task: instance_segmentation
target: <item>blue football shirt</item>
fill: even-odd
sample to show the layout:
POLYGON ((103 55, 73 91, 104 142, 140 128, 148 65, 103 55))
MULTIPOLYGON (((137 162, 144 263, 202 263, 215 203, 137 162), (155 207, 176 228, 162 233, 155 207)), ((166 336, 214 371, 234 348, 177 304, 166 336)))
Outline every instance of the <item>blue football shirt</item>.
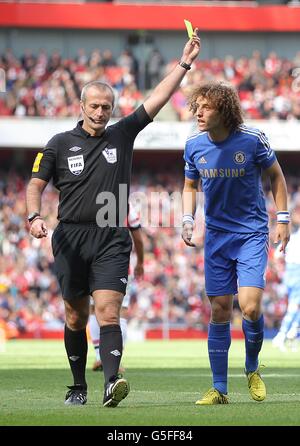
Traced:
POLYGON ((202 132, 192 136, 187 140, 184 153, 185 165, 185 176, 190 179, 201 179, 205 200, 204 207, 206 226, 212 229, 229 232, 246 233, 258 232, 263 233, 268 233, 268 216, 266 211, 265 200, 261 179, 262 170, 270 167, 276 160, 275 153, 270 147, 267 137, 262 131, 241 125, 234 131, 225 140, 219 143, 211 140, 207 132, 202 132))

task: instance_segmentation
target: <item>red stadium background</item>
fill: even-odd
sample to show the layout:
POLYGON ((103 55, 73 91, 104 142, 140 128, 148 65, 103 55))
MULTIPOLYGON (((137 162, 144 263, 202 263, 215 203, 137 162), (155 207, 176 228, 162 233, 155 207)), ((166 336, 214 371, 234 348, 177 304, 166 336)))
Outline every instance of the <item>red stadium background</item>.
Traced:
MULTIPOLYGON (((85 78, 94 73, 115 84, 119 100, 115 118, 122 117, 136 107, 153 86, 148 71, 149 67, 141 57, 141 49, 152 45, 160 49, 161 37, 183 43, 186 36, 183 19, 188 18, 203 36, 203 46, 208 43, 204 59, 200 58, 187 83, 172 100, 161 120, 157 145, 153 147, 154 132, 138 142, 135 148, 132 183, 134 191, 141 190, 145 193, 180 190, 183 182, 182 145, 174 143, 177 131, 182 128, 183 139, 193 121, 187 109, 184 95, 190 86, 198 80, 197 70, 208 76, 222 77, 234 83, 238 89, 247 120, 268 128, 279 159, 287 178, 291 206, 297 209, 300 205, 299 160, 300 90, 295 83, 300 73, 300 53, 289 56, 287 51, 292 51, 300 32, 300 7, 287 5, 264 6, 254 2, 208 5, 175 5, 104 3, 60 4, 7 2, 0 3, 0 35, 5 43, 0 48, 0 66, 5 82, 0 90, 0 223, 1 227, 0 250, 0 324, 9 338, 62 337, 63 315, 61 300, 54 276, 50 245, 46 243, 35 243, 28 236, 25 221, 24 192, 36 151, 47 142, 47 132, 52 125, 64 125, 69 128, 72 115, 76 120, 78 113, 78 92, 85 78), (114 64, 105 66, 101 61, 105 47, 101 48, 100 61, 97 52, 91 53, 83 43, 93 38, 95 47, 108 37, 107 32, 115 32, 115 39, 109 35, 115 54, 123 54, 126 45, 131 43, 132 60, 137 59, 138 65, 128 69, 118 63, 121 59, 114 57, 114 64), (226 34, 234 41, 240 38, 253 48, 257 42, 268 42, 265 53, 257 57, 252 53, 230 55, 230 46, 225 54, 210 58, 208 51, 219 51, 214 49, 226 34), (22 55, 23 48, 18 36, 25 36, 32 45, 36 45, 34 29, 48 43, 46 52, 30 51, 27 56, 22 55), (82 39, 81 56, 72 56, 65 43, 61 49, 66 55, 57 53, 57 41, 72 41, 69 32, 82 39), (280 35, 283 42, 280 55, 270 39, 280 35), (42 76, 36 75, 43 59, 45 64, 42 76), (60 99, 61 107, 54 107, 60 99), (124 38, 124 48, 119 47, 124 38), (10 43, 14 48, 7 50, 10 43)), ((203 255, 201 230, 197 254, 189 252, 181 241, 179 229, 144 227, 146 252, 145 279, 133 288, 130 320, 132 335, 142 332, 146 338, 205 338, 209 315, 208 304, 203 285, 203 255)), ((282 289, 281 282, 284 266, 274 260, 274 246, 271 246, 264 305, 268 337, 274 336, 285 312, 287 298, 282 289)), ((57 200, 55 191, 49 186, 44 207, 50 229, 56 225, 55 205, 57 200)), ((158 77, 177 62, 165 45, 158 77)), ((240 311, 235 303, 233 326, 233 337, 242 337, 240 311)), ((267 200, 270 214, 271 236, 275 220, 275 210, 266 184, 267 200)))

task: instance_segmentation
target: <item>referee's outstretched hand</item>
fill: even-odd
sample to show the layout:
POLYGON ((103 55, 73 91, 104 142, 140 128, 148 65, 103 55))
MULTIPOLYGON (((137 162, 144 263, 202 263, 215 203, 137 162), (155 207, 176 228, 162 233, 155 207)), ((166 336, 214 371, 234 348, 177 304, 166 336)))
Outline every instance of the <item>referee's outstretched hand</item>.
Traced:
POLYGON ((48 233, 48 230, 45 223, 43 219, 40 218, 33 221, 30 227, 30 234, 36 238, 40 238, 47 237, 48 233))
POLYGON ((188 223, 184 223, 182 230, 182 239, 184 240, 185 244, 191 247, 195 247, 196 245, 193 243, 191 241, 193 233, 193 226, 192 224, 187 222, 188 223))
POLYGON ((186 44, 183 50, 182 59, 184 61, 188 61, 188 63, 191 63, 198 55, 200 51, 201 46, 200 39, 197 34, 199 28, 195 28, 193 35, 186 44))

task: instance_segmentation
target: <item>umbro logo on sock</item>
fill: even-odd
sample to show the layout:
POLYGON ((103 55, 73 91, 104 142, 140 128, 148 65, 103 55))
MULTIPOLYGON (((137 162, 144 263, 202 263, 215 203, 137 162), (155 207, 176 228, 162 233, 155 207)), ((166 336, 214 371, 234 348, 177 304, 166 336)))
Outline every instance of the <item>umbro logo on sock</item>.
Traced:
POLYGON ((115 351, 111 351, 110 353, 117 357, 117 356, 121 356, 121 353, 117 350, 113 350, 115 351))
POLYGON ((68 358, 74 362, 76 361, 81 357, 78 356, 71 356, 68 358))

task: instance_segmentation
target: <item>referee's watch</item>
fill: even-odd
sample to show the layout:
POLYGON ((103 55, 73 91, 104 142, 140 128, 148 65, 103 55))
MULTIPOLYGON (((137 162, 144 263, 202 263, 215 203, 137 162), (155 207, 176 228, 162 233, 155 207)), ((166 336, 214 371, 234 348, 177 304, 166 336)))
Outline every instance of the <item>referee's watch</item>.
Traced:
POLYGON ((27 218, 28 222, 31 223, 36 217, 40 217, 40 213, 36 212, 33 212, 29 214, 27 218))
POLYGON ((191 65, 181 61, 179 63, 180 66, 184 68, 184 69, 188 71, 189 70, 191 69, 191 65))

